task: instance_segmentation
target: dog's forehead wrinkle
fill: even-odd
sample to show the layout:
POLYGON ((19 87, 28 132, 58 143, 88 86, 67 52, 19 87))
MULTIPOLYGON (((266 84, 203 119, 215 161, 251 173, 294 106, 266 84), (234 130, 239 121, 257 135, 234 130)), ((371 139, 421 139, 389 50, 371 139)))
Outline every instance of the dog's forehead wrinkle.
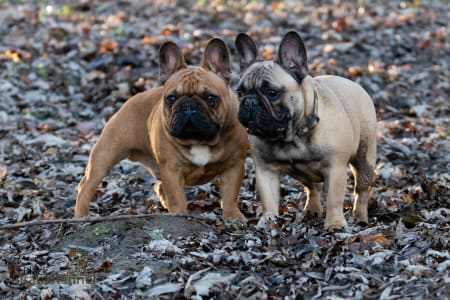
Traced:
POLYGON ((247 89, 259 89, 263 88, 264 83, 269 83, 269 86, 278 87, 285 87, 286 90, 295 91, 299 90, 299 85, 297 81, 285 70, 281 66, 276 63, 272 61, 262 61, 253 64, 245 71, 239 84, 247 89))
POLYGON ((212 84, 205 84, 205 83, 210 83, 212 79, 208 76, 212 76, 209 72, 201 68, 195 67, 190 67, 180 71, 178 81, 173 83, 175 86, 175 90, 177 94, 193 95, 198 94, 204 94, 208 92, 217 94, 221 90, 216 85, 212 84))
POLYGON ((260 89, 263 82, 269 82, 273 81, 273 62, 269 61, 263 61, 254 64, 242 75, 241 85, 248 89, 260 89))

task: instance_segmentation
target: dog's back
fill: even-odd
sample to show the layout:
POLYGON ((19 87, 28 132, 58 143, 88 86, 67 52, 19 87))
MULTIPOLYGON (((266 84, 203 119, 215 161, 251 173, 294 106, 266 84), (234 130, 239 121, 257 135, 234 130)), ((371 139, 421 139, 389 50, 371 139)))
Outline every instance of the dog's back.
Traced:
POLYGON ((357 83, 343 77, 329 75, 321 76, 313 78, 322 85, 327 87, 335 94, 342 104, 352 123, 355 132, 359 132, 360 140, 374 139, 372 138, 376 136, 376 130, 377 124, 375 108, 372 100, 366 91, 357 83))

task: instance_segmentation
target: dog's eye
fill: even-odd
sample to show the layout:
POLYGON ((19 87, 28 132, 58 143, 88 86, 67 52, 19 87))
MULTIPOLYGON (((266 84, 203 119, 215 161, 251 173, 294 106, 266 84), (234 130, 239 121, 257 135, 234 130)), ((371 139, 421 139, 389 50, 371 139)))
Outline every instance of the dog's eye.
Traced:
POLYGON ((211 94, 210 94, 206 96, 206 101, 209 107, 210 106, 215 106, 217 104, 218 100, 218 96, 211 94))
POLYGON ((271 99, 276 99, 279 95, 279 91, 273 89, 269 89, 265 91, 266 96, 271 99))
POLYGON ((170 95, 166 97, 166 102, 168 106, 172 106, 176 100, 176 96, 172 95, 170 95))

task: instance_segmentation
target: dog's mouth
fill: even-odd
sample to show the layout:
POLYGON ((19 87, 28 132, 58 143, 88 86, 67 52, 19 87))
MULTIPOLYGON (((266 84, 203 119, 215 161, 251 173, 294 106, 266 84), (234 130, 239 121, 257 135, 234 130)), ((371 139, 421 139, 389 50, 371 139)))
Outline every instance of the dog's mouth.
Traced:
POLYGON ((249 121, 247 124, 246 128, 249 134, 254 134, 256 130, 257 126, 256 128, 256 123, 253 121, 249 121))
POLYGON ((238 114, 238 119, 244 126, 247 130, 248 134, 256 136, 265 139, 270 140, 274 140, 284 138, 286 134, 289 117, 285 114, 278 119, 273 118, 269 113, 259 107, 254 109, 250 111, 244 107, 241 107, 238 114))
POLYGON ((173 117, 170 123, 170 128, 169 132, 171 136, 181 139, 197 140, 202 141, 206 141, 211 140, 215 138, 220 129, 220 125, 216 122, 210 119, 207 114, 206 114, 200 110, 187 111, 185 110, 178 110, 174 112, 173 117))
POLYGON ((278 105, 274 106, 263 94, 257 92, 255 93, 248 93, 241 97, 238 115, 239 120, 247 130, 248 134, 253 135, 266 140, 274 140, 283 139, 286 135, 289 121, 291 118, 289 112, 285 107, 278 105))
POLYGON ((245 127, 246 127, 248 134, 257 136, 261 138, 273 140, 274 139, 284 138, 286 131, 286 126, 282 126, 281 124, 277 124, 278 126, 274 124, 271 125, 273 126, 265 126, 253 120, 252 120, 247 123, 245 127))
POLYGON ((259 129, 254 121, 249 121, 246 127, 247 131, 248 134, 252 135, 259 136, 261 133, 260 129, 259 129))

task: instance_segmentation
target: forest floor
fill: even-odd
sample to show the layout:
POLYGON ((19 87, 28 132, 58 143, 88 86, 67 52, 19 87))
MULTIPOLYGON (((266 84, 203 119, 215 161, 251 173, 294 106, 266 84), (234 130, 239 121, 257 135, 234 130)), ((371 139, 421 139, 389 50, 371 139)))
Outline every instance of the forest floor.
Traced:
MULTIPOLYGON (((214 1, 211 6, 205 1, 98 1, 0 1, 0 180, 0 297, 14 299, 149 299, 206 299, 450 299, 450 105, 449 1, 272 1, 214 1), (310 75, 335 74, 349 78, 361 84, 373 98, 378 116, 378 150, 377 179, 373 189, 367 226, 350 223, 348 229, 330 233, 323 229, 323 219, 306 218, 302 208, 306 197, 300 184, 286 176, 281 177, 281 216, 265 231, 256 227, 261 209, 255 189, 255 176, 251 157, 246 160, 246 174, 239 199, 241 211, 250 219, 248 223, 224 222, 221 213, 217 180, 205 185, 187 188, 190 216, 176 216, 166 213, 152 191, 153 179, 140 164, 123 161, 114 167, 99 187, 96 199, 91 205, 90 216, 101 219, 116 216, 149 214, 145 217, 81 223, 65 223, 5 228, 21 222, 72 218, 77 185, 83 174, 90 150, 106 122, 130 96, 158 85, 158 49, 162 42, 170 39, 182 46, 188 64, 199 64, 206 41, 215 36, 223 38, 230 47, 235 78, 239 68, 233 41, 238 32, 247 32, 255 39, 264 58, 273 58, 281 38, 288 30, 297 30, 306 42, 310 75)), ((349 173, 345 209, 351 209, 353 182, 349 173)))

